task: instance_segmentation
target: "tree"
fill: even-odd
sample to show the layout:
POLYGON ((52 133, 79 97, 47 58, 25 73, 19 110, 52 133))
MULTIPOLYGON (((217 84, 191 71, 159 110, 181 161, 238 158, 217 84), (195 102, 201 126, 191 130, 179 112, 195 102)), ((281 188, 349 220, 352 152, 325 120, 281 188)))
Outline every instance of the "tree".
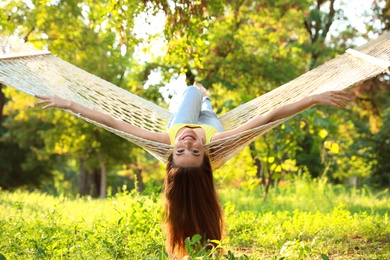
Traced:
MULTIPOLYGON (((134 17, 146 7, 138 1, 128 1, 123 4, 119 4, 115 1, 61 1, 48 3, 40 1, 27 2, 23 1, 12 1, 4 4, 4 11, 0 24, 3 33, 16 35, 33 44, 38 48, 49 48, 51 52, 81 68, 126 89, 136 90, 143 83, 125 75, 132 71, 137 71, 136 61, 132 59, 133 50, 137 43, 137 40, 132 33, 132 26, 134 22, 134 17)), ((49 126, 41 136, 45 145, 36 149, 34 153, 44 154, 48 157, 52 154, 60 154, 70 161, 75 160, 78 164, 82 178, 87 185, 80 185, 79 193, 88 195, 93 186, 95 190, 94 194, 105 197, 105 176, 109 170, 107 166, 114 165, 130 160, 129 154, 125 153, 120 157, 118 153, 122 150, 111 149, 109 145, 122 143, 123 151, 129 151, 136 149, 133 145, 124 143, 120 138, 106 132, 59 111, 52 111, 44 112, 40 111, 44 117, 37 116, 49 126), (101 190, 97 190, 100 186, 101 190)), ((22 126, 12 129, 13 134, 17 135, 22 130, 22 126)), ((17 121, 9 117, 10 125, 18 125, 17 121)), ((29 114, 28 120, 34 121, 34 115, 29 114)), ((25 111, 23 104, 16 111, 25 111)), ((13 97, 19 94, 14 93, 13 97)), ((144 155, 141 151, 140 156, 144 155)))
MULTIPOLYGON (((388 187, 390 182, 389 165, 390 158, 388 150, 390 134, 388 130, 389 128, 389 114, 388 109, 390 102, 389 98, 390 88, 390 75, 388 73, 358 84, 355 91, 359 99, 359 107, 355 110, 360 116, 360 120, 364 120, 365 124, 355 121, 355 125, 358 130, 359 135, 356 143, 353 147, 355 152, 355 157, 361 160, 369 168, 370 174, 363 182, 367 182, 378 187, 388 187)), ((386 0, 380 0, 372 2, 372 14, 370 14, 370 18, 366 24, 366 32, 363 33, 363 36, 368 39, 374 35, 383 33, 390 29, 390 22, 388 18, 388 13, 390 9, 390 1, 386 0)))
MULTIPOLYGON (((217 105, 222 113, 255 97, 271 90, 294 78, 324 61, 324 57, 330 59, 335 56, 338 50, 326 47, 326 39, 329 34, 329 29, 334 20, 342 14, 334 9, 334 1, 297 1, 286 6, 283 1, 275 1, 266 4, 259 2, 249 4, 244 1, 232 1, 227 4, 225 12, 214 19, 207 32, 207 42, 202 41, 187 53, 193 53, 194 62, 188 61, 186 75, 193 75, 189 78, 195 78, 212 87, 211 91, 217 105), (196 62, 195 57, 202 57, 200 63, 196 62), (328 3, 329 9, 324 9, 328 3), (313 8, 308 8, 312 4, 313 8)), ((289 121, 264 136, 249 146, 253 164, 256 168, 255 174, 266 189, 284 174, 296 171, 296 165, 312 170, 314 176, 318 176, 324 167, 321 163, 321 153, 319 132, 322 128, 317 126, 315 117, 306 114, 289 121), (306 121, 306 131, 299 126, 306 121), (312 152, 304 159, 301 155, 312 152)), ((326 128, 326 123, 321 125, 326 128)))
MULTIPOLYGON (((41 184, 52 177, 51 171, 56 163, 61 163, 61 160, 54 154, 44 154, 37 151, 44 149, 44 144, 43 139, 38 133, 49 127, 49 124, 38 124, 39 120, 35 118, 29 121, 24 113, 18 113, 18 110, 7 106, 3 124, 0 130, 0 140, 1 144, 0 149, 0 170, 1 174, 0 183, 0 187, 10 189, 14 189, 18 187, 26 187, 30 189, 38 188, 42 188, 41 184), (18 131, 13 131, 9 129, 18 129, 18 131)), ((27 104, 33 98, 24 96, 18 99, 19 104, 27 104)))
MULTIPOLYGON (((219 113, 223 113, 259 95, 263 94, 304 73, 352 46, 349 39, 357 34, 356 28, 348 27, 334 36, 329 32, 334 20, 344 19, 342 11, 335 9, 335 0, 253 1, 232 0, 170 1, 80 1, 28 2, 19 0, 5 3, 0 24, 3 33, 16 35, 40 48, 49 48, 53 53, 79 67, 145 98, 166 106, 159 88, 172 78, 184 73, 189 84, 196 80, 208 86, 219 113), (166 17, 164 35, 152 35, 148 38, 138 38, 133 31, 138 15, 154 15, 163 12, 166 17), (166 53, 148 62, 138 60, 134 48, 142 48, 141 43, 150 41, 161 36, 165 41, 166 53), (162 81, 145 89, 141 86, 146 82, 151 71, 161 72, 162 81)), ((142 189, 142 180, 148 178, 144 173, 155 176, 153 171, 136 163, 154 166, 158 163, 141 150, 106 132, 59 111, 35 112, 25 108, 26 104, 9 104, 11 114, 27 113, 27 122, 8 116, 4 135, 23 136, 22 125, 37 122, 43 123, 45 127, 39 135, 39 145, 35 145, 33 138, 27 138, 34 150, 29 151, 32 157, 48 158, 61 156, 65 162, 78 162, 72 166, 81 174, 80 194, 89 194, 92 189, 94 195, 105 196, 105 179, 123 167, 135 173, 142 189), (113 145, 120 149, 112 149, 113 145), (127 154, 122 151, 132 151, 127 154)), ((344 163, 352 153, 335 153, 337 146, 352 147, 352 138, 360 136, 358 131, 352 131, 352 122, 342 119, 342 112, 325 109, 315 109, 290 120, 253 143, 231 162, 241 160, 246 169, 236 177, 241 180, 254 179, 268 187, 284 176, 299 169, 311 171, 313 178, 327 171, 337 172, 344 168, 339 165, 358 166, 344 163), (339 127, 344 122, 346 127, 339 127)), ((227 176, 231 169, 225 166, 215 176, 227 176)), ((377 12, 386 24, 385 15, 386 7, 377 12)), ((21 139, 16 141, 15 146, 22 147, 21 139)), ((0 94, 0 106, 5 103, 0 94)), ((60 162, 55 167, 63 169, 60 162)), ((12 98, 20 95, 12 93, 12 98)))

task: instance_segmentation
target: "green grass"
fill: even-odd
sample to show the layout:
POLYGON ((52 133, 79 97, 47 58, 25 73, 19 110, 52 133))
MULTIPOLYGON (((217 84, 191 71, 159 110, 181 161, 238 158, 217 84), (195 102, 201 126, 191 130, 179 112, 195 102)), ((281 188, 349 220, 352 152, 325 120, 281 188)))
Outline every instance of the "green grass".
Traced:
MULTIPOLYGON (((267 200, 263 202, 261 189, 255 188, 250 190, 237 188, 225 188, 220 190, 226 221, 226 237, 219 246, 225 250, 220 259, 390 259, 390 195, 388 190, 376 194, 367 188, 359 189, 347 189, 341 186, 332 186, 324 180, 312 181, 301 178, 282 188, 271 190, 267 200)), ((0 259, 145 259, 167 259, 164 249, 164 237, 161 225, 162 203, 160 194, 143 196, 135 192, 124 192, 106 200, 96 200, 84 198, 72 199, 61 197, 54 197, 40 193, 15 192, 11 193, 0 190, 0 259)), ((209 259, 208 253, 201 248, 193 247, 191 254, 202 259, 209 259)), ((188 244, 196 244, 196 237, 188 244)))

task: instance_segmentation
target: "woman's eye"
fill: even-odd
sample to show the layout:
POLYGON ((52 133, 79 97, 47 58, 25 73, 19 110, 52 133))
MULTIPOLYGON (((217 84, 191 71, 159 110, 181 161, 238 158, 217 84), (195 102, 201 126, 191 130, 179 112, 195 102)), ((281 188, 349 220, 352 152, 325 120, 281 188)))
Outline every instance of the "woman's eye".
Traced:
POLYGON ((184 149, 178 149, 177 152, 180 153, 184 153, 184 149))
POLYGON ((195 154, 199 154, 199 150, 194 149, 193 151, 192 149, 192 153, 195 154))

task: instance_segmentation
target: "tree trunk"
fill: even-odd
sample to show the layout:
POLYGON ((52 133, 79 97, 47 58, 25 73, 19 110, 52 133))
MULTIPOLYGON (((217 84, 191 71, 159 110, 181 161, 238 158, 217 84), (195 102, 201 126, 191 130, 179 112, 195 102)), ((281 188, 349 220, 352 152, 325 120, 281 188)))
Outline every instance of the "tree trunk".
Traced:
POLYGON ((106 198, 107 184, 106 179, 107 181, 107 173, 106 166, 104 162, 102 153, 100 152, 98 152, 98 157, 100 166, 100 170, 101 174, 100 175, 100 192, 99 197, 102 198, 106 198))
POLYGON ((94 167, 93 174, 89 174, 91 180, 90 185, 90 195, 95 198, 98 197, 99 197, 100 191, 101 178, 100 169, 94 167))
POLYGON ((335 4, 335 0, 324 1, 322 0, 317 0, 315 4, 315 8, 319 11, 323 9, 325 5, 329 7, 329 12, 327 13, 327 17, 326 22, 323 22, 318 18, 311 19, 312 16, 309 15, 310 19, 305 19, 304 24, 306 29, 310 36, 311 44, 312 48, 311 49, 311 60, 309 64, 309 70, 312 70, 316 65, 317 61, 321 54, 319 48, 315 48, 316 45, 319 46, 324 43, 329 32, 330 28, 333 23, 335 18, 336 12, 334 4, 335 4))
POLYGON ((98 197, 100 193, 100 185, 101 179, 100 170, 96 168, 92 172, 87 170, 84 166, 84 159, 80 159, 80 168, 79 187, 79 191, 78 191, 80 196, 90 195, 93 197, 98 197))
POLYGON ((135 169, 134 172, 136 176, 136 187, 138 192, 142 192, 145 188, 144 181, 143 183, 142 173, 141 169, 135 169))
POLYGON ((3 114, 3 109, 5 105, 6 99, 4 93, 3 94, 2 90, 4 86, 4 85, 0 83, 0 125, 2 124, 3 114))
POLYGON ((84 196, 88 194, 90 185, 89 175, 90 175, 87 170, 84 166, 84 160, 82 159, 80 159, 80 167, 79 172, 80 170, 79 183, 79 187, 78 192, 80 196, 84 196))
POLYGON ((256 153, 256 148, 254 143, 252 142, 249 146, 250 150, 250 154, 254 162, 254 164, 256 167, 256 177, 260 179, 262 185, 265 185, 266 183, 263 169, 262 164, 256 153))
POLYGON ((265 187, 263 199, 263 201, 266 201, 266 199, 268 195, 270 186, 273 185, 274 181, 272 177, 273 177, 274 171, 272 170, 273 171, 269 171, 267 181, 265 187))

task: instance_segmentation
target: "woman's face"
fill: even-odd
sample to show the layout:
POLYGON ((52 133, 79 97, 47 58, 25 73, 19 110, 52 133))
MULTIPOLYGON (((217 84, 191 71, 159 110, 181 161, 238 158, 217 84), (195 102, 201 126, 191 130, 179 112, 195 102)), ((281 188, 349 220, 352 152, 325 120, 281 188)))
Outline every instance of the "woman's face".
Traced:
POLYGON ((185 128, 183 131, 179 132, 175 140, 173 152, 173 161, 176 166, 183 167, 197 167, 201 165, 203 161, 203 158, 205 151, 203 144, 203 141, 192 128, 185 128))

